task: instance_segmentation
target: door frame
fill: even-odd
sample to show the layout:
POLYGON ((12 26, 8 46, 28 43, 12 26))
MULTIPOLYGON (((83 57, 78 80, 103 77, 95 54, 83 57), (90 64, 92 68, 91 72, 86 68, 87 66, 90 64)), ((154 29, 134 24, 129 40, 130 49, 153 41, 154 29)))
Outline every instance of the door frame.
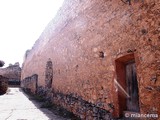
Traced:
MULTIPOLYGON (((115 76, 114 78, 122 87, 123 88, 126 90, 127 85, 126 84, 126 69, 125 71, 126 63, 129 61, 134 60, 137 67, 137 64, 134 53, 130 53, 132 54, 128 54, 118 58, 115 61, 115 76)), ((113 101, 115 101, 115 105, 117 105, 117 109, 115 110, 113 114, 118 117, 123 117, 123 113, 126 109, 127 111, 127 101, 124 93, 120 92, 118 87, 117 86, 118 90, 117 88, 118 91, 114 93, 116 93, 115 95, 117 96, 114 96, 114 100, 115 98, 118 99, 113 101)), ((139 94, 139 83, 138 78, 137 76, 138 90, 138 96, 139 94)), ((138 75, 137 69, 136 72, 138 75)), ((139 100, 140 102, 140 98, 138 98, 139 100)), ((139 107, 140 109, 140 105, 139 103, 139 107)), ((115 91, 114 89, 113 91, 115 91)), ((115 90, 115 87, 114 88, 115 90)))

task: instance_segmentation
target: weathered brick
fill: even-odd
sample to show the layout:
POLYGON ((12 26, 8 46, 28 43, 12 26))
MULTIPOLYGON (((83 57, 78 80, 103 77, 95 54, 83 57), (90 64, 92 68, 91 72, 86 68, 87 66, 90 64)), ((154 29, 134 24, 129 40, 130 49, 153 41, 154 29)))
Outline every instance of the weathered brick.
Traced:
POLYGON ((115 80, 119 79, 116 66, 122 62, 125 62, 134 56, 136 66, 138 86, 139 95, 140 113, 147 113, 154 112, 160 115, 160 105, 159 101, 160 97, 159 89, 160 83, 160 70, 156 68, 159 64, 159 55, 160 51, 158 46, 160 46, 159 35, 159 20, 160 16, 159 12, 160 0, 154 0, 150 1, 148 0, 133 2, 131 0, 131 5, 126 4, 121 1, 105 0, 66 0, 57 15, 48 25, 33 47, 27 55, 23 65, 22 74, 22 80, 34 74, 38 74, 38 86, 46 87, 46 78, 45 74, 46 70, 46 65, 49 58, 52 61, 53 71, 52 89, 54 89, 53 96, 53 102, 60 104, 82 118, 92 119, 100 119, 101 117, 109 119, 113 114, 113 117, 119 117, 121 108, 119 102, 117 88, 115 84, 115 80), (83 105, 83 100, 87 102, 93 107, 97 107, 101 112, 95 115, 91 109, 83 105), (103 110, 109 113, 103 115, 103 110), (151 91, 150 88, 154 88, 156 89, 151 91), (71 97, 67 97, 66 95, 71 95, 71 97), (79 98, 73 96, 73 95, 81 97, 79 98), (90 112, 86 111, 87 108, 90 112))

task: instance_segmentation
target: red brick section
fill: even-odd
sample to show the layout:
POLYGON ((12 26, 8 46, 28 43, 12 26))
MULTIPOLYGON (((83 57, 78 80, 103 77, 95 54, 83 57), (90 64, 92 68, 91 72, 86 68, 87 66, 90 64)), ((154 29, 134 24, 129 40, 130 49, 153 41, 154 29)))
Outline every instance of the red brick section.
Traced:
MULTIPOLYGON (((57 98, 58 103, 79 116, 85 120, 88 114, 82 107, 85 106, 85 102, 91 106, 91 114, 89 119, 98 116, 92 114, 98 112, 94 109, 103 110, 108 113, 111 113, 113 117, 117 117, 121 115, 123 111, 119 107, 122 101, 119 101, 117 87, 116 83, 114 82, 119 80, 116 66, 117 62, 115 62, 121 58, 125 59, 123 61, 128 60, 127 56, 131 53, 134 58, 136 65, 137 76, 139 96, 139 101, 140 113, 155 113, 160 115, 160 47, 160 11, 160 0, 147 0, 134 2, 133 0, 130 5, 124 3, 120 0, 66 0, 54 20, 50 22, 31 50, 28 53, 24 62, 22 70, 22 80, 34 74, 38 74, 38 85, 45 88, 46 84, 46 65, 49 58, 52 62, 53 71, 52 88, 52 97, 57 98), (71 98, 75 98, 78 101, 84 101, 79 104, 82 108, 76 106, 76 102, 72 103, 75 105, 70 105, 66 102, 59 99, 69 99, 67 95, 71 96, 71 98), (77 112, 79 108, 83 112, 77 112)), ((88 111, 88 109, 84 108, 88 111)))

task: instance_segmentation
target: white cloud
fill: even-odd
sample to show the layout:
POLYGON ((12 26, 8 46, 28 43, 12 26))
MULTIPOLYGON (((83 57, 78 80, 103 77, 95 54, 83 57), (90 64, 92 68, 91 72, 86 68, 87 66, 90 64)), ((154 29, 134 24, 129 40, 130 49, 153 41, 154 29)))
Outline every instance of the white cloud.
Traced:
POLYGON ((16 62, 20 62, 20 64, 22 63, 24 54, 26 50, 31 48, 42 32, 51 19, 54 18, 55 15, 57 11, 62 4, 64 0, 0 0, 0 60, 4 60, 6 64, 5 65, 6 67, 10 63, 14 64, 16 62))

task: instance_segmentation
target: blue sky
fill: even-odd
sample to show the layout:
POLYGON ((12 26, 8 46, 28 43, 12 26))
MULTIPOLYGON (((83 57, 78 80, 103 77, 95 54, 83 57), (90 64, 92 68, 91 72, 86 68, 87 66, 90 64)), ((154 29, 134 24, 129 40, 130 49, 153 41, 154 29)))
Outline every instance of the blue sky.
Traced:
POLYGON ((44 29, 51 19, 53 19, 56 14, 58 9, 61 7, 64 0, 0 0, 0 60, 6 61, 5 62, 5 67, 7 67, 9 63, 13 64, 16 62, 20 62, 20 64, 22 64, 24 55, 26 50, 31 48, 36 40, 37 40, 44 29))

